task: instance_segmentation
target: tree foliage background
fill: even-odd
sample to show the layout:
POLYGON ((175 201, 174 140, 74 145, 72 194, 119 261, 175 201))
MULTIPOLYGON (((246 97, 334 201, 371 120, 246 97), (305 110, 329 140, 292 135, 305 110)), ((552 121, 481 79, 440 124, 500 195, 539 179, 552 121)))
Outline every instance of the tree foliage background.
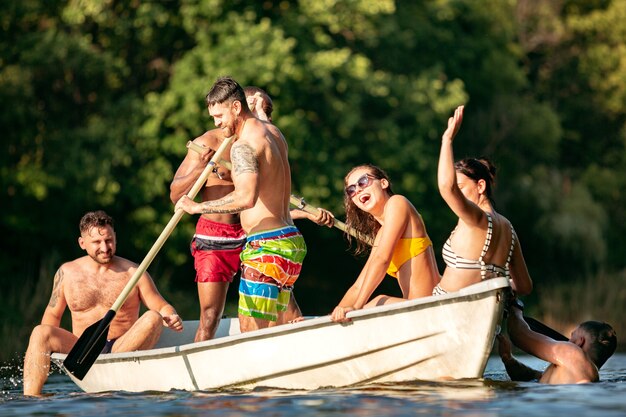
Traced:
MULTIPOLYGON (((439 196, 435 181, 440 136, 455 106, 466 104, 466 117, 455 147, 456 157, 487 155, 498 165, 497 208, 514 223, 536 288, 526 303, 535 315, 557 326, 592 317, 612 322, 620 332, 626 294, 624 261, 626 221, 626 2, 606 0, 430 0, 204 1, 70 0, 59 2, 26 0, 0 3, 0 129, 3 136, 0 155, 0 269, 2 358, 21 355, 50 295, 53 274, 62 262, 83 255, 76 244, 78 219, 88 210, 104 209, 116 219, 118 254, 140 262, 173 213, 168 186, 186 151, 184 143, 213 127, 202 100, 217 76, 230 74, 243 85, 262 86, 274 99, 274 120, 289 141, 294 193, 342 217, 342 179, 351 166, 365 162, 375 163, 390 173, 395 191, 407 196, 423 215, 436 248, 440 248, 456 221, 439 196)), ((302 222, 310 253, 295 292, 305 314, 327 314, 358 274, 364 260, 352 257, 340 232, 302 222)), ((185 217, 149 269, 161 291, 187 319, 196 319, 198 307, 188 246, 195 218, 185 217)), ((391 279, 380 291, 398 293, 391 279)))

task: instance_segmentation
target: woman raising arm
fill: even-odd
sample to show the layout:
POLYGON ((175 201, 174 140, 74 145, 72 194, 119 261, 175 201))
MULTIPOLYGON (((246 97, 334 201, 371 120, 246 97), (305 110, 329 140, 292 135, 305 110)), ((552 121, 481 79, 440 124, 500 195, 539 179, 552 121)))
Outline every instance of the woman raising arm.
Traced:
POLYGON ((453 155, 453 141, 460 128, 463 118, 464 106, 459 106, 449 120, 447 130, 443 133, 438 170, 438 183, 440 194, 454 213, 458 216, 458 224, 444 245, 443 256, 446 266, 441 282, 433 289, 433 294, 442 294, 457 290, 485 279, 503 276, 511 279, 512 288, 520 295, 528 295, 532 290, 532 281, 528 272, 517 236, 509 220, 495 211, 491 195, 495 180, 496 168, 486 159, 467 158, 455 163, 453 155))

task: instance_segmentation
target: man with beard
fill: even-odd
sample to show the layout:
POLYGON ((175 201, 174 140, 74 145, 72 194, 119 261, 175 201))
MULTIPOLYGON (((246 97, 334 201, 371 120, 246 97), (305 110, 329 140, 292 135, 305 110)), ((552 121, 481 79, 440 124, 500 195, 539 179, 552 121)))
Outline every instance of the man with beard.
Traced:
POLYGON ((231 173, 234 189, 223 197, 198 203, 184 196, 177 201, 175 209, 182 209, 191 214, 226 213, 239 213, 242 227, 247 236, 245 246, 241 254, 242 272, 239 289, 239 316, 241 332, 245 332, 284 323, 293 285, 298 277, 306 251, 304 239, 293 223, 289 208, 291 180, 287 143, 279 129, 269 122, 259 120, 250 110, 243 88, 231 77, 222 77, 216 81, 206 97, 206 104, 217 128, 221 129, 224 138, 236 135, 230 154, 232 169, 231 173))
MULTIPOLYGON (((55 274, 51 297, 40 324, 33 329, 24 361, 24 395, 40 396, 50 368, 50 356, 52 352, 68 353, 85 329, 102 318, 114 303, 136 270, 137 264, 115 255, 116 241, 112 218, 102 211, 87 212, 79 223, 80 235, 77 243, 88 255, 63 264, 55 274), (70 310, 72 322, 72 333, 60 327, 61 319, 67 306, 70 310)), ((182 321, 176 311, 160 294, 150 276, 144 273, 110 324, 106 345, 102 353, 135 351, 152 348, 158 340, 164 325, 176 331, 182 331, 182 321), (142 300, 148 310, 140 318, 139 313, 142 300)))

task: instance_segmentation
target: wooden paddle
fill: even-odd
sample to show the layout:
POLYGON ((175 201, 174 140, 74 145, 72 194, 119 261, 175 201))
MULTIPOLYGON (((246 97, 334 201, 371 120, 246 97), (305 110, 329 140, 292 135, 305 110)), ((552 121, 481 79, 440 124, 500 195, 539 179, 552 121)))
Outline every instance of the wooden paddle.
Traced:
MULTIPOLYGON (((346 233, 371 245, 373 244, 373 239, 369 236, 365 235, 350 227, 340 220, 334 219, 333 226, 346 233)), ((291 195, 290 198, 290 203, 295 207, 311 214, 315 216, 319 216, 320 209, 316 207, 312 206, 305 202, 304 198, 291 195)), ((190 149, 200 154, 204 152, 207 148, 190 141, 185 145, 190 149)), ((231 168, 231 163, 222 159, 220 159, 219 164, 230 170, 231 168)))
MULTIPOLYGON (((343 222, 334 218, 333 222, 333 226, 346 233, 354 237, 363 241, 371 246, 373 244, 373 240, 371 237, 358 232, 357 230, 348 226, 343 222)), ((304 198, 291 195, 290 198, 290 203, 294 206, 299 209, 307 212, 315 216, 318 216, 320 212, 319 208, 312 206, 305 202, 304 198)))
MULTIPOLYGON (((209 148, 207 148, 192 141, 188 141, 186 145, 187 148, 201 154, 208 149, 209 148)), ((221 165, 227 169, 230 170, 232 169, 232 165, 230 162, 223 159, 218 159, 220 160, 216 162, 221 165)))
MULTIPOLYGON (((184 210, 178 209, 174 214, 146 256, 124 288, 111 308, 101 320, 88 327, 79 338, 76 343, 63 362, 64 368, 77 378, 82 380, 101 352, 107 340, 108 329, 119 308, 123 305, 130 293, 153 260, 184 214, 184 210)), ((232 141, 234 136, 224 139, 224 140, 217 150, 188 193, 189 198, 193 199, 204 185, 220 157, 232 141)))

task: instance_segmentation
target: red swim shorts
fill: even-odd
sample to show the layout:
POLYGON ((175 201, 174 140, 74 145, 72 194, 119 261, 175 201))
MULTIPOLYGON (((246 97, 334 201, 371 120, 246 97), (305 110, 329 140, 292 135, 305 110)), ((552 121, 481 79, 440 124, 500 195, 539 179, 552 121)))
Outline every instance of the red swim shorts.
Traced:
POLYGON ((240 224, 227 224, 215 222, 200 216, 196 226, 196 232, 191 243, 191 252, 194 258, 194 266, 196 270, 196 282, 232 282, 240 266, 240 254, 246 241, 246 236, 240 224))

